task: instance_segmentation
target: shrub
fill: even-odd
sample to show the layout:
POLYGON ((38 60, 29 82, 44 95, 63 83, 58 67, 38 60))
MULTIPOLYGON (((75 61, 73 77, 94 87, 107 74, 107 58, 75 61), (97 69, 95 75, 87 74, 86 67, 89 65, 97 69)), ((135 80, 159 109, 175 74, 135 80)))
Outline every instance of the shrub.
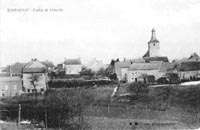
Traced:
POLYGON ((142 82, 134 82, 132 83, 128 86, 128 90, 134 97, 134 94, 137 98, 138 99, 146 96, 148 92, 148 87, 147 89, 148 85, 142 82))

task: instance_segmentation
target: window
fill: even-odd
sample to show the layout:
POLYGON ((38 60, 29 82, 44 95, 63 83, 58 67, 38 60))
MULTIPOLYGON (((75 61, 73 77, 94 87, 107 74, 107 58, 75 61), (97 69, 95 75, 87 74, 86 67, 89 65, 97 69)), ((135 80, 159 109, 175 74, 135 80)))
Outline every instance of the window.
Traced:
POLYGON ((28 94, 30 91, 30 89, 27 89, 28 94))
POLYGON ((42 87, 40 91, 43 92, 44 92, 44 89, 42 87))
POLYGON ((8 86, 6 84, 5 86, 5 90, 8 90, 8 86))
POLYGON ((14 85, 14 90, 17 90, 17 85, 14 85))
POLYGON ((155 42, 153 45, 155 46, 155 42))

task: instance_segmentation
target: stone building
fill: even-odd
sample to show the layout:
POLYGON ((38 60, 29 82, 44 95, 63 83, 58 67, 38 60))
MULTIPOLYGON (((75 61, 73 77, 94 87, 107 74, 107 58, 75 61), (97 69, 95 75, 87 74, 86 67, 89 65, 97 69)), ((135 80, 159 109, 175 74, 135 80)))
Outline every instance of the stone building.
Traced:
POLYGON ((22 93, 23 93, 22 90, 22 79, 19 77, 0 77, 0 97, 7 97, 19 95, 22 93))
POLYGON ((76 59, 65 59, 64 63, 65 73, 67 75, 79 75, 82 69, 82 66, 80 58, 76 59))
POLYGON ((47 81, 48 83, 47 74, 47 70, 46 66, 36 59, 32 59, 31 62, 30 62, 26 65, 24 67, 22 71, 23 75, 22 79, 23 81, 24 92, 27 93, 36 92, 34 91, 41 92, 42 92, 46 90, 47 88, 47 81), (36 86, 36 90, 35 91, 34 85, 36 86))

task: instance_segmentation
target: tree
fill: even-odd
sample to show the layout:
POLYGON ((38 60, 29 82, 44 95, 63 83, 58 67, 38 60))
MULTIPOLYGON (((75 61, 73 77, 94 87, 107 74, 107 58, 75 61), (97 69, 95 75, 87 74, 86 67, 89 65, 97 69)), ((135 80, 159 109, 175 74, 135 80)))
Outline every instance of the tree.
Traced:
POLYGON ((128 87, 128 90, 131 94, 136 96, 137 99, 140 99, 138 98, 145 96, 143 95, 147 94, 148 90, 147 86, 148 88, 148 85, 142 82, 135 82, 131 83, 128 87))
POLYGON ((155 81, 155 76, 153 75, 148 75, 147 78, 149 84, 153 84, 155 81))
POLYGON ((37 100, 37 88, 38 82, 40 79, 40 75, 38 74, 32 74, 30 78, 29 77, 31 85, 33 85, 34 89, 35 96, 36 98, 36 102, 37 100))
POLYGON ((81 76, 86 76, 93 77, 95 74, 95 72, 90 69, 86 68, 87 67, 82 67, 82 69, 80 73, 81 76))
POLYGON ((170 85, 172 82, 172 84, 177 83, 179 83, 179 77, 177 73, 167 73, 166 75, 169 80, 170 85))

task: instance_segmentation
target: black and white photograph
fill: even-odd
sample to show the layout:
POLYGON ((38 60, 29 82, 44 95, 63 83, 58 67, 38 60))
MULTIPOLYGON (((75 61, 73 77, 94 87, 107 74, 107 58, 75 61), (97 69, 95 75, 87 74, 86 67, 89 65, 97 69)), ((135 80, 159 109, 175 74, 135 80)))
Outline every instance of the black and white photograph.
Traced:
POLYGON ((200 0, 0 0, 0 130, 200 130, 200 0))

